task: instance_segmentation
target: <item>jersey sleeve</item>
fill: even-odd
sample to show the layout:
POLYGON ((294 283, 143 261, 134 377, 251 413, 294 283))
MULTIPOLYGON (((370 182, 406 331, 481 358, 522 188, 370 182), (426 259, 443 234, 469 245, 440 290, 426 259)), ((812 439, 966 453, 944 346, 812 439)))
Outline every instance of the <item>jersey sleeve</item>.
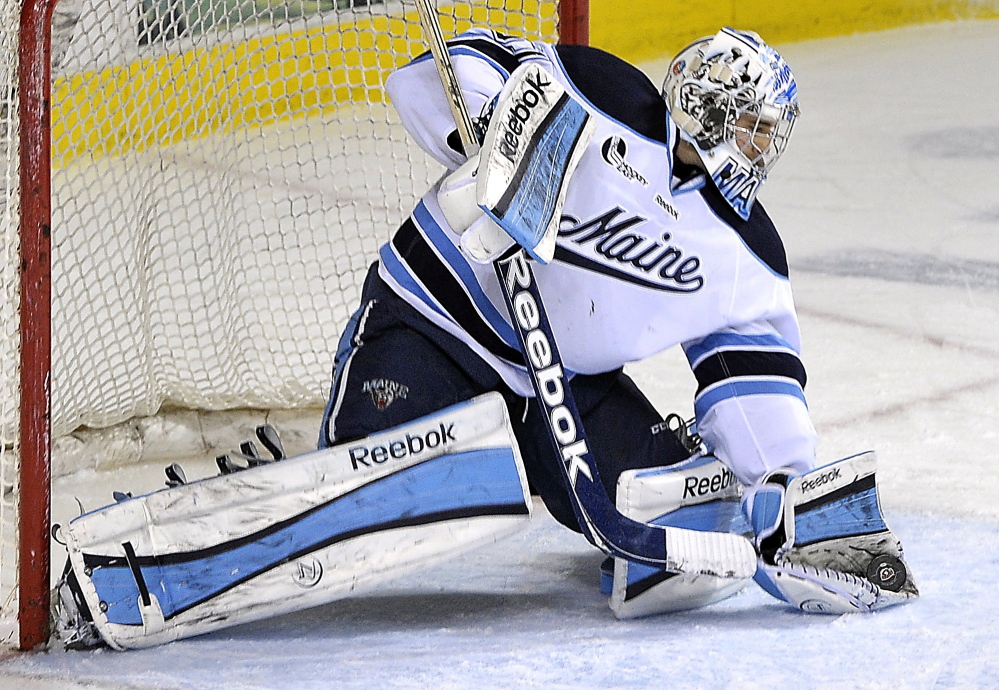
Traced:
MULTIPOLYGON (((388 76, 386 90, 404 126, 420 147, 449 170, 454 170, 466 160, 457 136, 455 123, 432 56, 427 52, 388 76)), ((448 41, 448 49, 460 87, 472 119, 487 117, 493 102, 512 72, 525 60, 544 59, 544 54, 540 47, 529 41, 482 29, 473 29, 448 41)))
POLYGON ((684 345, 684 350, 699 385, 694 402, 698 433, 717 457, 729 466, 742 483, 748 486, 756 482, 769 472, 783 467, 804 473, 814 467, 817 436, 809 415, 804 394, 806 374, 797 349, 777 329, 765 327, 727 329, 684 345))

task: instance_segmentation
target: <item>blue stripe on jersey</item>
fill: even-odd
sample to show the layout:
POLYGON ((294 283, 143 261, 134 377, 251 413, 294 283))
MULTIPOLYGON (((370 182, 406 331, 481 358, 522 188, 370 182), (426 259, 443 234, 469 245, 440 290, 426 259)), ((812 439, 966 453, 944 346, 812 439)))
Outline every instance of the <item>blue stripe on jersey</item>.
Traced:
POLYGON ((729 379, 706 390, 694 400, 695 414, 698 420, 703 420, 705 414, 715 405, 720 402, 731 398, 758 395, 788 395, 798 398, 803 404, 807 405, 801 386, 795 381, 784 379, 760 379, 748 380, 744 379, 736 380, 729 379))
POLYGON ((786 351, 799 354, 786 340, 774 334, 748 335, 724 332, 710 335, 693 345, 685 347, 685 353, 692 369, 696 367, 698 363, 715 351, 725 349, 768 349, 786 351))
POLYGON ((448 265, 452 268, 470 296, 476 308, 493 331, 509 346, 519 351, 519 343, 513 328, 502 316, 483 291, 472 269, 460 251, 447 236, 445 232, 433 217, 423 201, 421 199, 413 213, 413 218, 434 249, 448 265))
MULTIPOLYGON (((462 45, 455 45, 449 44, 448 48, 448 52, 452 57, 460 55, 469 56, 483 61, 491 67, 502 76, 504 80, 509 79, 510 73, 504 67, 484 53, 462 45)), ((409 62, 410 66, 429 60, 434 59, 430 53, 426 53, 409 62)))
POLYGON ((411 273, 405 265, 396 255, 390 243, 386 243, 379 251, 380 260, 392 277, 406 290, 413 294, 434 311, 444 317, 453 321, 423 289, 421 285, 414 279, 411 273))
MULTIPOLYGON (((404 266, 444 313, 444 318, 448 319, 482 347, 497 357, 515 365, 524 365, 523 353, 519 349, 512 347, 499 335, 482 314, 470 295, 468 289, 456 276, 453 269, 440 255, 411 216, 400 227, 391 240, 391 250, 402 262, 404 266)), ((419 299, 405 298, 419 306, 419 299)), ((404 291, 400 289, 401 294, 410 295, 404 291)))

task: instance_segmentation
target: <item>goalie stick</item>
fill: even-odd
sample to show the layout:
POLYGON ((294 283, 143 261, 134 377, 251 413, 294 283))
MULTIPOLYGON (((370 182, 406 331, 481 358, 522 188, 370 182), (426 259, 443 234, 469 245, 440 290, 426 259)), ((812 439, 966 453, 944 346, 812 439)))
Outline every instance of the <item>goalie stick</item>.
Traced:
MULTIPOLYGON (((565 381, 561 358, 525 249, 519 247, 493 263, 514 328, 517 334, 536 396, 546 414, 550 439, 557 454, 563 459, 562 471, 581 530, 590 542, 610 555, 672 571, 707 574, 731 578, 749 578, 756 571, 757 557, 751 542, 740 535, 687 530, 638 522, 622 515, 610 499, 600 479, 596 464, 587 444, 585 431, 571 390, 565 381)), ((463 147, 468 156, 479 151, 479 146, 431 0, 416 0, 422 27, 452 111, 463 147)))

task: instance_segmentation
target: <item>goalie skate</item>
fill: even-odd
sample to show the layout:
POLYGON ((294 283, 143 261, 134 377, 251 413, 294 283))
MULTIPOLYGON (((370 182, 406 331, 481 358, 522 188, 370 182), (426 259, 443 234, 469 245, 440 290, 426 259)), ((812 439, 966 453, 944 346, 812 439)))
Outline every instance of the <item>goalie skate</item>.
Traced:
POLYGON ((100 634, 87 607, 75 575, 68 561, 65 569, 53 592, 51 626, 55 638, 64 648, 77 650, 94 648, 103 644, 100 634))

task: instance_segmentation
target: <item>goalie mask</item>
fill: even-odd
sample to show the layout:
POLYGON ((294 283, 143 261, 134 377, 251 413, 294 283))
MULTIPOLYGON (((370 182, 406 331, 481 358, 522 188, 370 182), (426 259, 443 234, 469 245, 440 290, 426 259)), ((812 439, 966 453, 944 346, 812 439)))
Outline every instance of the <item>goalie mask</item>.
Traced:
POLYGON ((789 67, 780 55, 753 33, 724 28, 714 36, 702 38, 686 48, 672 61, 663 85, 663 92, 671 117, 680 129, 680 137, 693 144, 708 173, 726 201, 744 219, 748 218, 760 186, 785 149, 799 111, 796 83, 789 67))

